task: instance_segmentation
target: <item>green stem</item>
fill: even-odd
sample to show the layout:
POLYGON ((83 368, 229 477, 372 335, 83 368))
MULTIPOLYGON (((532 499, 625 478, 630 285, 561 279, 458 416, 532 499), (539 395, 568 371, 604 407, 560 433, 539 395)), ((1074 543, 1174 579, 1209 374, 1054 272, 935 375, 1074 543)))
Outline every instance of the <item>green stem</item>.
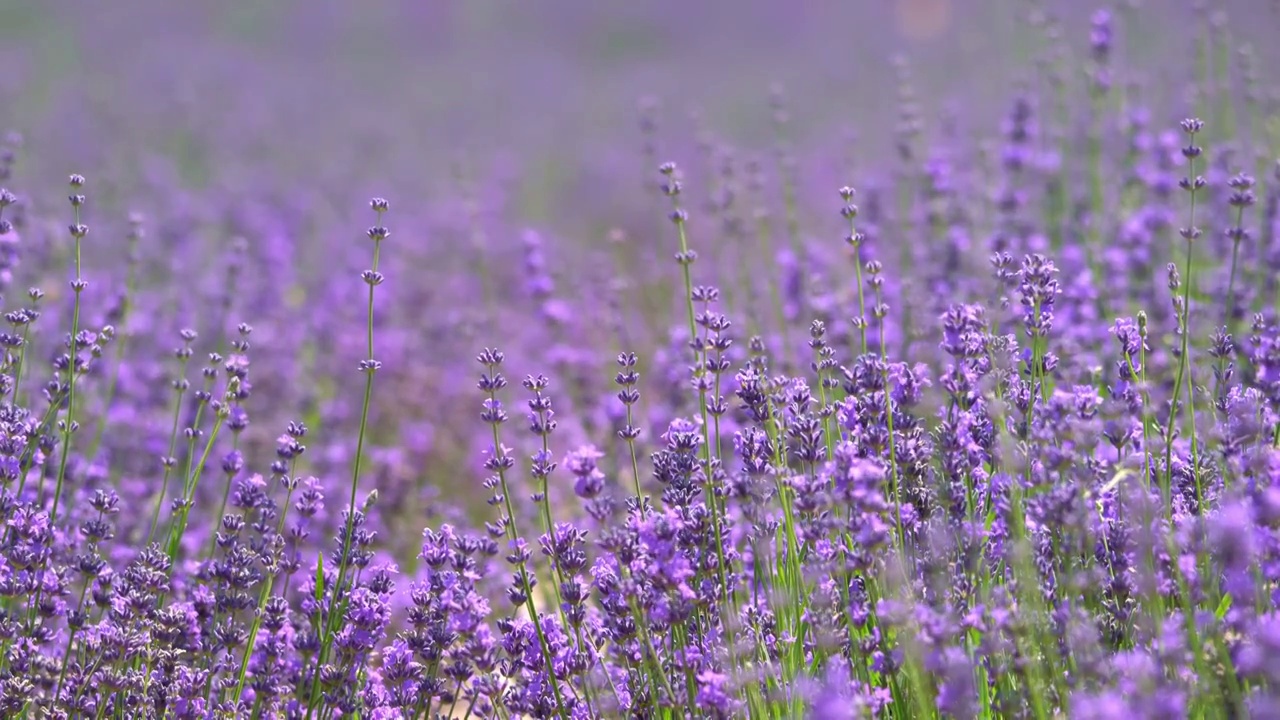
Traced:
MULTIPOLYGON (((1181 331, 1179 360, 1171 402, 1170 417, 1166 431, 1166 444, 1165 469, 1168 476, 1168 485, 1172 486, 1172 465, 1173 437, 1178 419, 1180 395, 1185 380, 1188 409, 1190 416, 1190 454, 1189 461, 1195 485, 1197 505, 1202 501, 1202 495, 1197 458, 1198 454, 1194 397, 1194 381, 1189 377, 1190 293, 1193 282, 1193 244, 1196 233, 1195 220, 1197 193, 1195 166, 1196 157, 1192 155, 1189 159, 1188 178, 1190 197, 1189 223, 1187 229, 1185 264, 1182 304, 1179 321, 1181 331)), ((1190 131, 1190 142, 1194 143, 1195 133, 1190 131)))
POLYGON ((162 505, 167 494, 173 467, 176 463, 173 457, 176 448, 178 429, 181 414, 182 400, 189 385, 186 376, 186 369, 191 355, 190 340, 185 340, 185 345, 179 352, 179 368, 178 379, 174 381, 176 393, 170 438, 166 457, 162 460, 165 469, 160 490, 157 494, 145 545, 149 545, 157 528, 162 505))
POLYGON ((368 428, 368 420, 373 384, 373 377, 377 366, 374 357, 374 293, 377 282, 371 281, 378 273, 381 241, 386 237, 386 231, 380 226, 385 207, 374 201, 374 207, 378 221, 369 233, 374 245, 370 279, 366 280, 368 286, 367 319, 366 325, 367 359, 361 368, 366 372, 360 420, 349 494, 348 512, 344 530, 338 576, 331 595, 321 646, 316 662, 315 674, 306 717, 310 720, 319 697, 320 673, 329 651, 340 620, 340 599, 346 579, 354 536, 357 493, 368 428))
POLYGON ((85 228, 80 223, 80 203, 74 205, 75 225, 78 230, 73 232, 74 238, 74 267, 76 277, 72 285, 74 295, 71 331, 69 342, 69 362, 67 370, 67 410, 63 427, 61 455, 50 515, 51 525, 56 520, 70 452, 71 436, 75 428, 76 381, 80 371, 78 365, 79 349, 77 344, 81 307, 81 296, 84 288, 82 284, 81 247, 85 228))
MULTIPOLYGON (((704 465, 705 481, 704 491, 707 505, 712 516, 718 566, 718 578, 723 596, 728 600, 729 591, 726 576, 727 570, 723 549, 723 537, 721 512, 715 490, 711 459, 712 459, 705 388, 699 383, 698 395, 702 437, 703 441, 700 453, 704 465)), ((690 341, 693 348, 695 377, 700 380, 705 372, 705 348, 699 346, 696 320, 694 310, 693 288, 691 274, 692 257, 689 250, 684 212, 678 200, 678 184, 673 178, 674 192, 670 193, 673 206, 672 218, 677 229, 680 248, 680 262, 685 291, 685 301, 690 341)))

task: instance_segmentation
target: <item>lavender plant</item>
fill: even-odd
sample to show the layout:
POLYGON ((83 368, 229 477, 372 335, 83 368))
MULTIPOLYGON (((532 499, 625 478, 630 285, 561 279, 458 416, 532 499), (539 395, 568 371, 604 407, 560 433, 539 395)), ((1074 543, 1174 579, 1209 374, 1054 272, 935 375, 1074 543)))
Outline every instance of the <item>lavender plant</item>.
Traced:
POLYGON ((1045 53, 990 136, 930 125, 916 85, 919 65, 896 60, 899 101, 889 164, 837 162, 840 177, 810 168, 796 120, 805 109, 776 86, 763 106, 773 145, 742 154, 699 117, 698 152, 678 167, 659 153, 681 151, 646 99, 639 122, 647 195, 639 195, 639 219, 609 218, 609 248, 586 251, 572 222, 504 218, 503 184, 469 161, 433 203, 398 202, 396 239, 382 224, 390 202, 374 197, 367 243, 327 244, 327 229, 347 225, 325 189, 268 190, 255 172, 246 196, 157 173, 147 214, 120 211, 71 175, 71 219, 28 198, 40 182, 15 170, 16 137, 1 148, 0 238, 0 642, 0 718, 247 718, 416 720, 422 718, 1267 718, 1280 716, 1280 179, 1265 172, 1280 149, 1258 61, 1242 51, 1245 87, 1236 89, 1226 16, 1197 10, 1189 100, 1150 99, 1136 90, 1135 7, 1090 14, 1082 78, 1058 67, 1073 45, 1047 3, 1037 3, 1024 31, 1045 33, 1045 53), (510 428, 508 374, 523 378, 526 431, 510 428))

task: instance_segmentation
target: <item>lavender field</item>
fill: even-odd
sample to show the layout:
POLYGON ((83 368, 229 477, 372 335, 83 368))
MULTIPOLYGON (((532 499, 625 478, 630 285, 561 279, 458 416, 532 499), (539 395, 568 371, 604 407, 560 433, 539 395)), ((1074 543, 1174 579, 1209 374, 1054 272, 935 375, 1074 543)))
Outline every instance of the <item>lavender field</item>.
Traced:
POLYGON ((1066 719, 1280 718, 1280 76, 1280 3, 1263 0, 869 0, 843 3, 443 0, 9 1, 0 16, 0 720, 565 718, 1066 719))

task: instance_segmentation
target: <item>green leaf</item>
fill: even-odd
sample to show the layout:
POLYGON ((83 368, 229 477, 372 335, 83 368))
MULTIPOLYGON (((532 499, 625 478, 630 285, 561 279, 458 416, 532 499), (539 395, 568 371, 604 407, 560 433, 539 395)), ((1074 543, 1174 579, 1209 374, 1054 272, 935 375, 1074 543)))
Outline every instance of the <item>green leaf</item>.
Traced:
POLYGON ((1220 621, 1223 619, 1232 606, 1233 602, 1232 594, 1226 592, 1221 599, 1215 612, 1215 617, 1220 621))
POLYGON ((325 587, 323 568, 323 553, 318 555, 317 562, 315 589, 315 599, 318 604, 322 603, 325 587))

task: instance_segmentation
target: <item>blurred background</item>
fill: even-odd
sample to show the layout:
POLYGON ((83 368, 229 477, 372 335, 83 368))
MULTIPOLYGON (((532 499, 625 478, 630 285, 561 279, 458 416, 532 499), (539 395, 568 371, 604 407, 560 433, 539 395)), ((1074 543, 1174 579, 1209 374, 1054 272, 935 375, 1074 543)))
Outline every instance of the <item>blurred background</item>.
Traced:
MULTIPOLYGON (((374 0, 366 3, 343 0, 126 0, 99 4, 73 0, 6 0, 0 3, 0 126, 22 131, 28 142, 28 169, 52 184, 71 170, 108 177, 127 196, 131 179, 160 163, 193 186, 269 175, 276 185, 339 182, 357 199, 374 188, 407 204, 429 200, 462 152, 485 169, 496 160, 518 175, 517 208, 533 223, 587 213, 573 197, 590 192, 594 212, 606 213, 635 189, 636 172, 616 172, 638 161, 637 100, 650 96, 662 102, 660 137, 675 160, 702 125, 737 145, 762 148, 771 138, 768 87, 785 87, 795 139, 810 149, 838 147, 846 131, 856 131, 860 157, 885 158, 896 117, 894 55, 910 58, 918 101, 927 120, 953 108, 984 130, 1000 115, 1013 80, 1028 77, 1043 39, 1026 29, 1028 14, 1044 11, 1059 19, 1065 41, 1079 50, 1086 46, 1090 13, 1109 4, 1066 0, 702 0, 597 0, 374 0)), ((1280 18, 1271 0, 1117 0, 1109 5, 1118 15, 1134 9, 1138 18, 1125 29, 1125 53, 1134 66, 1183 78, 1192 54, 1191 22, 1199 6, 1231 16, 1235 42, 1252 42, 1264 60, 1276 58, 1272 38, 1280 18)), ((1060 61, 1078 67, 1079 56, 1060 61)))

